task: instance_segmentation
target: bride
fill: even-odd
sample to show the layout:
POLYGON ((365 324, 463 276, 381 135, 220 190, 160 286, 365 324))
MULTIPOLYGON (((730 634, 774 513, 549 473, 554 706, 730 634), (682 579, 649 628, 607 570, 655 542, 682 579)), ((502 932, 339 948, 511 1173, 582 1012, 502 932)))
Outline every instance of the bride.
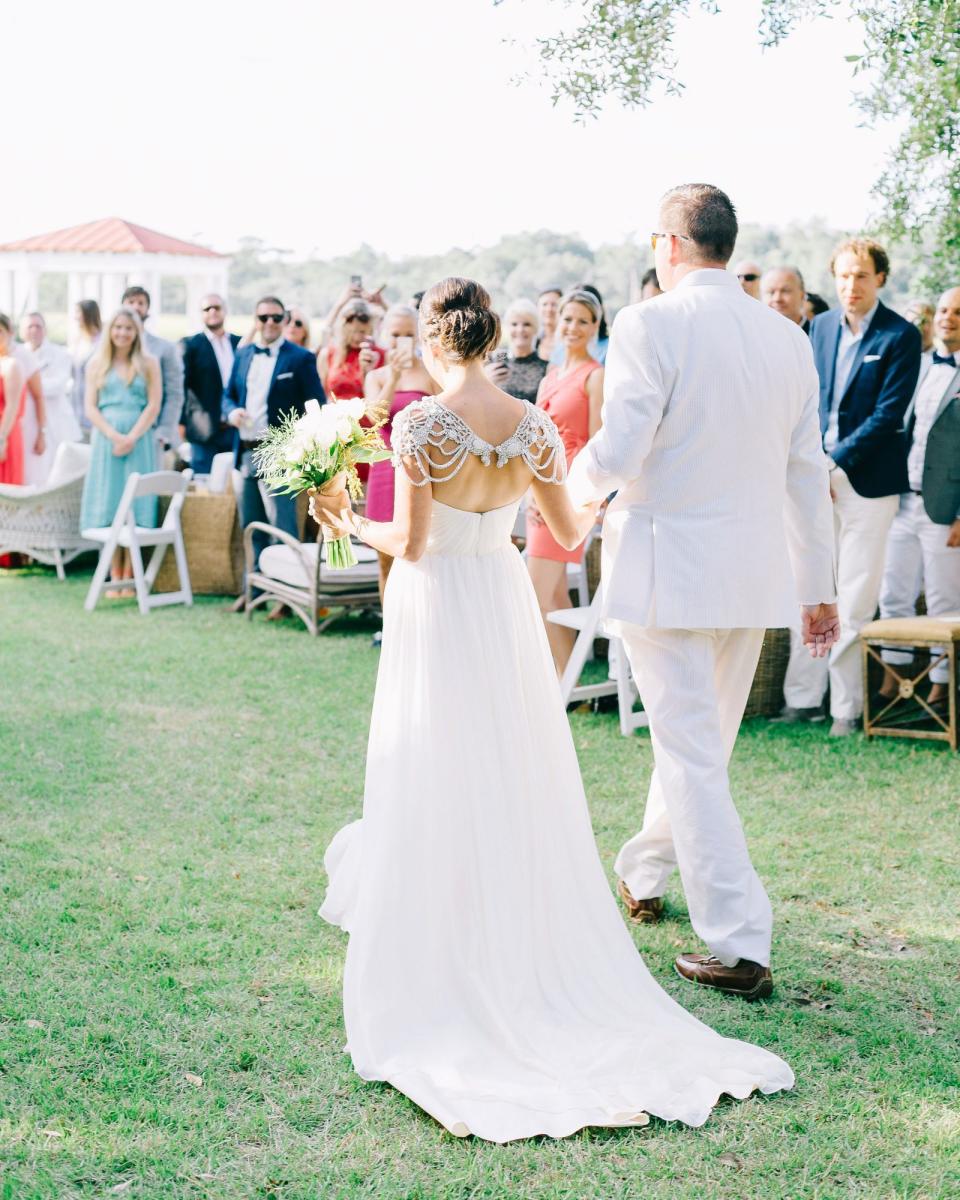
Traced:
POLYGON ((482 286, 450 277, 426 292, 420 310, 424 363, 443 392, 410 405, 395 421, 392 438, 397 466, 395 516, 389 524, 358 518, 344 498, 318 498, 317 514, 336 537, 349 533, 398 560, 387 584, 380 668, 371 721, 362 819, 339 831, 324 857, 330 883, 320 914, 350 934, 344 977, 344 1015, 352 1064, 364 1079, 390 1082, 454 1134, 502 1142, 539 1135, 564 1137, 583 1127, 645 1125, 650 1115, 699 1126, 723 1093, 739 1098, 792 1087, 792 1070, 771 1052, 715 1034, 672 1000, 649 975, 623 923, 597 853, 575 752, 537 602, 511 535, 520 499, 528 489, 552 533, 563 546, 576 546, 594 520, 594 509, 574 510, 566 494, 564 448, 548 415, 494 387, 482 370, 485 352, 499 340, 499 321, 482 286))

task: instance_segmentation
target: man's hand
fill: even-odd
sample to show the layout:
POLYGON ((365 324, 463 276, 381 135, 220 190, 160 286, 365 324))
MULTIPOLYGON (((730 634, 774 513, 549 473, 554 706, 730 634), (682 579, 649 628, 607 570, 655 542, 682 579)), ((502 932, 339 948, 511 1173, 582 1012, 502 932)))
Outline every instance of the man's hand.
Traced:
POLYGON ((34 445, 33 450, 34 455, 41 456, 45 453, 46 447, 46 440, 44 432, 41 429, 37 434, 34 445))
POLYGON ((228 414, 227 423, 235 428, 240 429, 249 422, 249 418, 245 409, 241 408, 235 408, 228 414))
POLYGON ((946 544, 949 548, 955 548, 960 547, 960 517, 949 527, 949 531, 946 544))
POLYGON ((801 639, 813 658, 821 658, 826 656, 833 645, 840 639, 840 624, 836 603, 801 606, 802 621, 801 639))

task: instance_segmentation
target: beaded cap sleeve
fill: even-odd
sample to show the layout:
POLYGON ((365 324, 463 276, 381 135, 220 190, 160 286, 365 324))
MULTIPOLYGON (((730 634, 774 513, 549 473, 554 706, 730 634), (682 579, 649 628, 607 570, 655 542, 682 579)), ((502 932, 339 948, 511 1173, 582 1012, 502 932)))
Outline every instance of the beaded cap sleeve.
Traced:
POLYGON ((486 467, 494 463, 500 469, 514 458, 522 458, 534 476, 542 482, 560 484, 566 479, 566 458, 563 444, 554 422, 545 411, 528 404, 513 434, 496 447, 479 437, 461 417, 432 397, 410 405, 395 418, 391 438, 394 467, 399 466, 401 458, 413 458, 422 478, 410 480, 416 486, 446 482, 456 476, 470 455, 477 456, 486 467))

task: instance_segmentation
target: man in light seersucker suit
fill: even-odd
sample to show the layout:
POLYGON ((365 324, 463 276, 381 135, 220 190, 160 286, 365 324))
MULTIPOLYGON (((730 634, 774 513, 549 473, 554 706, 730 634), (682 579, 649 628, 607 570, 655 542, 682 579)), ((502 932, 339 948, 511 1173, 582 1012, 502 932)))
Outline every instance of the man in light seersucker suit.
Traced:
POLYGON ((710 953, 680 955, 675 964, 683 978, 751 999, 770 994, 771 903, 752 865, 730 790, 727 767, 755 672, 765 629, 788 625, 801 604, 803 637, 812 654, 823 656, 838 637, 831 500, 817 417, 819 385, 809 341, 798 325, 747 295, 727 267, 737 236, 736 212, 727 196, 716 187, 698 184, 675 188, 663 198, 653 244, 663 295, 620 311, 614 324, 607 360, 602 427, 572 464, 569 484, 572 503, 583 506, 616 491, 603 528, 604 613, 624 642, 649 720, 655 761, 642 831, 623 847, 616 862, 621 894, 634 921, 659 920, 668 879, 678 865, 694 927, 710 953))

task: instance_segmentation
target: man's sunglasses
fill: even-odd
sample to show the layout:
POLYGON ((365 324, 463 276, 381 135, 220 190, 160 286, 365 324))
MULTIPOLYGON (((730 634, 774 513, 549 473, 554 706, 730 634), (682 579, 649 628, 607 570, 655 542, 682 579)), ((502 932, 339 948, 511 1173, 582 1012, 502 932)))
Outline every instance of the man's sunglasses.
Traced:
POLYGON ((257 314, 256 320, 265 325, 269 320, 278 325, 282 324, 284 322, 286 314, 282 313, 270 313, 268 314, 257 314))
POLYGON ((304 328, 304 323, 301 319, 293 318, 292 323, 295 327, 300 328, 304 328))
POLYGON ((213 311, 222 311, 222 305, 218 304, 210 304, 212 305, 205 306, 202 310, 203 313, 207 313, 213 311))
POLYGON ((366 325, 370 322, 370 317, 360 314, 355 314, 348 315, 345 319, 345 323, 352 323, 356 321, 366 325))
POLYGON ((670 236, 678 238, 680 240, 692 240, 686 235, 682 235, 674 233, 662 232, 653 232, 650 236, 650 241, 651 247, 655 252, 658 239, 670 236))
POLYGON ((753 282, 760 279, 760 275, 756 273, 746 273, 742 274, 739 274, 737 278, 741 281, 753 282))

